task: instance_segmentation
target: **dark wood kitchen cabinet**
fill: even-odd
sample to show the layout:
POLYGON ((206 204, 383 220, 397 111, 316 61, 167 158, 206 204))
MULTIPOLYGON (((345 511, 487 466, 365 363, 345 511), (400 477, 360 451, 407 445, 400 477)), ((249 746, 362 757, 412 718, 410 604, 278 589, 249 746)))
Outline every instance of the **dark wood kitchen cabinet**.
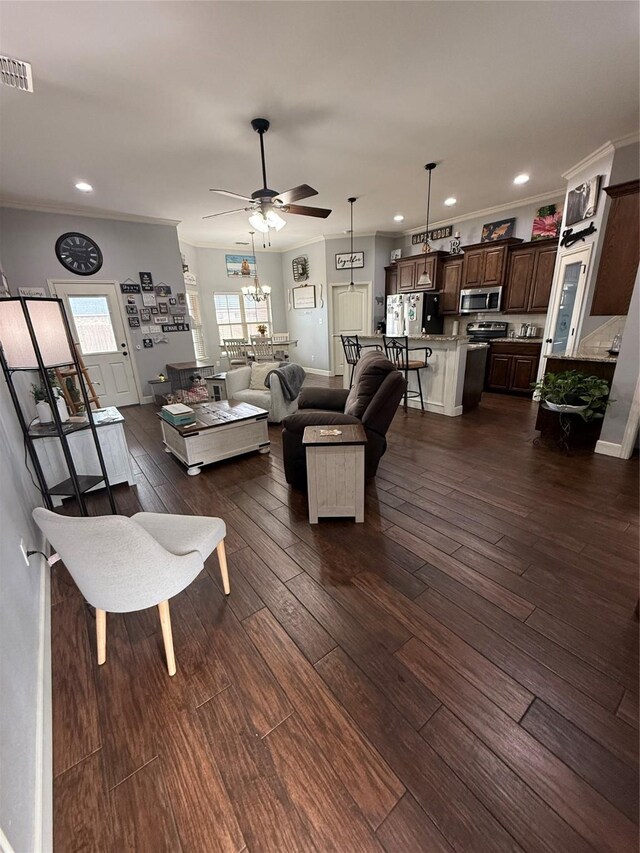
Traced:
POLYGON ((557 240, 546 242, 531 242, 514 248, 509 254, 506 288, 503 301, 503 312, 508 313, 547 313, 553 278, 557 249, 557 240))
POLYGON ((454 255, 444 260, 440 278, 442 294, 440 300, 440 314, 459 314, 459 298, 462 279, 463 259, 462 255, 454 255))
POLYGON ((591 315, 627 315, 637 273, 640 253, 639 228, 639 181, 635 180, 605 188, 605 192, 612 199, 607 221, 591 310, 591 315))
POLYGON ((431 291, 439 289, 441 269, 443 258, 448 257, 448 253, 441 251, 427 253, 400 259, 397 263, 397 293, 420 291, 431 291), (420 286, 418 282, 426 267, 432 283, 429 287, 420 286))
POLYGON ((385 267, 385 296, 394 295, 398 292, 397 284, 398 274, 397 265, 385 267))
POLYGON ((508 253, 511 247, 521 244, 523 240, 516 238, 507 238, 507 239, 472 245, 464 247, 464 258, 462 276, 462 288, 501 286, 505 283, 508 253))
POLYGON ((532 395, 531 385, 536 379, 541 351, 541 343, 532 343, 508 342, 492 342, 486 378, 486 386, 488 390, 527 394, 532 395))

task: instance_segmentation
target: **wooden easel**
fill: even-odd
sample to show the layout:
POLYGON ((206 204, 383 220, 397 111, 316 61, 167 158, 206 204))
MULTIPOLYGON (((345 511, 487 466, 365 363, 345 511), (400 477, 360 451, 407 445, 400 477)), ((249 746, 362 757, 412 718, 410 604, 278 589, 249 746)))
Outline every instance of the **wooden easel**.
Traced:
MULTIPOLYGON (((82 408, 84 408, 84 404, 81 394, 78 400, 74 400, 67 387, 66 382, 66 378, 78 376, 78 372, 73 367, 69 369, 54 368, 54 371, 65 400, 71 415, 77 415, 82 408)), ((78 343, 74 343, 74 347, 76 352, 78 363, 86 386, 89 403, 95 405, 96 409, 100 408, 100 404, 98 396, 87 369, 84 362, 78 343)))

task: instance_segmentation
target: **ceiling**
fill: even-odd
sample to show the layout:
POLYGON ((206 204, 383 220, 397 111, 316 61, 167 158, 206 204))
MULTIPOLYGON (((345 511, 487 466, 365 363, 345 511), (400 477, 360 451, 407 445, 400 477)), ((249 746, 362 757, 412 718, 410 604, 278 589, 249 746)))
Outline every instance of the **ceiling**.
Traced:
POLYGON ((235 201, 207 192, 213 186, 248 194, 260 186, 259 141, 248 122, 257 115, 269 118, 273 125, 266 138, 268 185, 280 191, 306 181, 320 192, 306 203, 334 209, 327 221, 289 215, 287 227, 272 238, 277 249, 349 228, 348 196, 356 195, 355 231, 399 231, 421 225, 424 220, 427 160, 439 163, 433 175, 432 222, 558 190, 563 184, 561 174, 606 141, 638 130, 638 4, 634 2, 103 2, 97 3, 1 2, 0 7, 0 51, 33 63, 35 92, 32 96, 0 86, 0 197, 11 200, 180 220, 179 232, 187 241, 228 245, 248 237, 247 213, 203 221, 204 215, 237 207, 235 201), (79 179, 92 183, 95 192, 84 195, 73 187, 79 179), (511 181, 519 172, 531 173, 531 182, 518 188, 511 181), (443 207, 444 198, 453 195, 459 200, 454 208, 443 207), (395 213, 406 215, 401 226, 392 221, 395 213))

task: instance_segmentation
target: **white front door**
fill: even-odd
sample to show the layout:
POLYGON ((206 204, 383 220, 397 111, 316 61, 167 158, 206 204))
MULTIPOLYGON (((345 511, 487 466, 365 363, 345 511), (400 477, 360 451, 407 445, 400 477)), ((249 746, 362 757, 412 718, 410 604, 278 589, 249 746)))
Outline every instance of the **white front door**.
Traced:
POLYGON ((77 343, 102 407, 111 406, 120 407, 139 403, 129 345, 126 336, 119 289, 116 282, 89 282, 49 281, 50 286, 54 294, 63 301, 74 339, 77 343))
POLYGON ((344 360, 344 352, 339 335, 371 335, 372 317, 371 288, 369 284, 356 284, 352 291, 347 284, 332 287, 333 321, 333 335, 339 337, 333 337, 333 370, 336 375, 342 375, 345 369, 344 360))

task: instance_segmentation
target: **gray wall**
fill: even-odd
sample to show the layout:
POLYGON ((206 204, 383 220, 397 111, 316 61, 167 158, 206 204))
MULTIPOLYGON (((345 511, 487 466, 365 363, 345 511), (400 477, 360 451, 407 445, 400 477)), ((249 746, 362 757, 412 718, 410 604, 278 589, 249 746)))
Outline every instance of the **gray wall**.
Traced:
POLYGON ((329 357, 327 278, 325 247, 325 241, 321 240, 305 246, 282 253, 281 258, 281 266, 287 310, 286 326, 291 338, 299 341, 297 348, 291 351, 291 360, 299 363, 307 369, 326 371, 330 370, 329 357), (298 284, 293 280, 292 259, 304 255, 308 256, 310 275, 307 283, 316 287, 316 309, 294 309, 292 304, 293 296, 289 291, 298 284))
POLYGON ((0 378, 0 553, 0 763, 0 828, 17 853, 51 849, 51 737, 49 656, 40 661, 40 641, 49 649, 48 583, 43 583, 43 560, 32 556, 30 566, 26 566, 19 548, 22 537, 28 549, 42 549, 44 544, 40 533, 31 519, 31 509, 41 504, 40 496, 31 483, 24 467, 22 437, 4 379, 0 378), (42 826, 38 827, 37 818, 42 799, 42 826), (41 765, 37 766, 41 748, 42 752, 41 765))
MULTIPOLYGON (((0 253, 12 293, 17 294, 18 286, 47 286, 47 279, 59 279, 85 282, 90 286, 92 280, 124 281, 128 277, 139 283, 138 272, 151 271, 155 283, 163 282, 172 287, 173 293, 185 291, 177 232, 174 226, 84 217, 4 208, 0 208, 0 253), (79 231, 95 239, 102 250, 104 261, 102 268, 93 276, 84 278, 72 275, 57 260, 54 249, 57 238, 67 231, 79 231)), ((190 332, 168 334, 169 343, 157 345, 150 349, 132 350, 144 395, 150 393, 146 382, 165 369, 167 363, 192 360, 195 356, 190 332)), ((133 328, 131 335, 133 346, 142 345, 143 333, 133 328)))

